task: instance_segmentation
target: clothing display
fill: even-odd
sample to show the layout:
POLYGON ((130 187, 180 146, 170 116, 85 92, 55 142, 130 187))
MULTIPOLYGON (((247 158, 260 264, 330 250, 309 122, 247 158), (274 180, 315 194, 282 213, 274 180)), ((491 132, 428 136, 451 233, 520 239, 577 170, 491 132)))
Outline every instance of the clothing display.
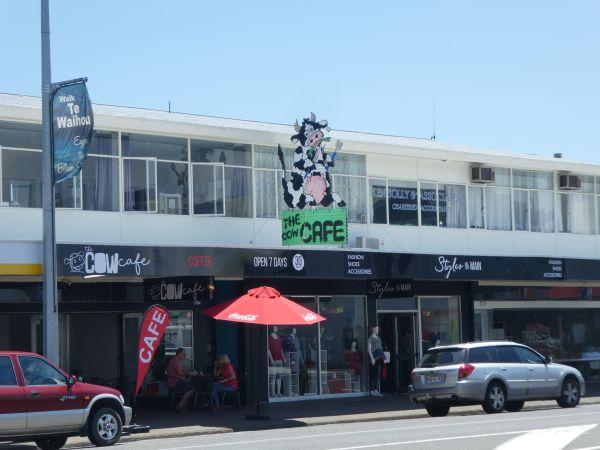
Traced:
POLYGON ((268 336, 268 344, 271 357, 273 361, 283 361, 284 358, 281 339, 278 338, 276 334, 273 337, 273 333, 268 336))

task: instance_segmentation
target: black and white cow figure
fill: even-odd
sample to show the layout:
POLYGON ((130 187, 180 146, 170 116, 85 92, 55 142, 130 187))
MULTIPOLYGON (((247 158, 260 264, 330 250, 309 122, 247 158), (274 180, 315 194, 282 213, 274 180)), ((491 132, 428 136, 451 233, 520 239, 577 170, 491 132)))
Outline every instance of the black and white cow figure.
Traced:
POLYGON ((285 203, 292 209, 302 209, 306 206, 322 206, 327 207, 333 205, 343 207, 345 203, 339 194, 332 192, 330 175, 329 171, 335 164, 335 158, 337 153, 343 145, 338 139, 334 153, 325 152, 324 143, 330 140, 325 137, 323 130, 330 131, 326 120, 316 121, 315 113, 311 113, 311 117, 303 119, 302 125, 294 124, 296 134, 291 137, 291 141, 300 145, 294 150, 294 160, 290 181, 285 178, 286 169, 283 152, 280 145, 278 149, 278 154, 284 173, 282 180, 285 203))

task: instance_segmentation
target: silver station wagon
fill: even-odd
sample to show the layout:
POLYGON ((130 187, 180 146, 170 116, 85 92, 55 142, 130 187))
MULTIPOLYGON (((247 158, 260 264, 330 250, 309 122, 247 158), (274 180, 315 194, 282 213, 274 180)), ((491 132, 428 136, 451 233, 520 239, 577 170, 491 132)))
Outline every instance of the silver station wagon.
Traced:
POLYGON ((578 406, 581 396, 585 394, 585 384, 581 373, 574 368, 564 365, 553 363, 551 358, 543 356, 527 346, 513 342, 502 341, 498 342, 479 342, 436 347, 427 350, 419 365, 411 372, 412 383, 409 389, 412 401, 424 404, 430 416, 435 417, 447 415, 451 406, 469 404, 481 404, 487 413, 497 413, 504 410, 516 412, 522 409, 525 401, 534 400, 555 399, 559 406, 566 408, 578 406))

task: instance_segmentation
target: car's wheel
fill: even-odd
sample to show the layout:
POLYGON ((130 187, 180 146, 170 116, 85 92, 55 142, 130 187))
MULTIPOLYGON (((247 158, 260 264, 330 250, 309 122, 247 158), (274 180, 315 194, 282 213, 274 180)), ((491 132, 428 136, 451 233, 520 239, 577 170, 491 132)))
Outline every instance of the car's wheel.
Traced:
POLYGON ((111 408, 100 408, 92 416, 89 426, 89 440, 96 446, 111 446, 118 442, 121 436, 122 430, 122 423, 121 418, 115 410, 111 408))
POLYGON ((497 382, 491 382, 486 391, 485 398, 482 406, 485 412, 489 414, 495 413, 499 413, 503 411, 506 405, 506 392, 504 387, 501 383, 497 382))
POLYGON ((505 409, 509 412, 519 412, 524 406, 525 401, 507 401, 505 409))
POLYGON ((67 440, 67 436, 52 436, 54 437, 40 438, 35 440, 35 444, 42 450, 58 450, 62 448, 66 444, 67 440))
POLYGON ((433 403, 429 403, 425 405, 426 410, 431 417, 442 417, 446 416, 449 412, 450 408, 450 404, 443 402, 435 402, 433 403))
POLYGON ((570 408, 575 407, 579 404, 580 400, 581 391, 580 390, 580 385, 578 381, 571 377, 567 377, 563 382, 561 390, 561 396, 557 400, 558 405, 563 408, 570 408))

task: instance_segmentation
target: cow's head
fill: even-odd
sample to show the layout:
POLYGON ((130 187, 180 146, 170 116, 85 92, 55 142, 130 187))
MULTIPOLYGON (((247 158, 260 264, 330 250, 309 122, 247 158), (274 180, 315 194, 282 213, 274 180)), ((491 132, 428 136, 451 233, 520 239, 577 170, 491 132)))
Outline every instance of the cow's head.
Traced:
POLYGON ((300 126, 296 120, 294 127, 297 134, 293 135, 290 140, 294 143, 300 143, 301 146, 319 147, 324 137, 323 129, 329 131, 327 120, 316 121, 315 113, 311 113, 311 118, 304 118, 300 126))

